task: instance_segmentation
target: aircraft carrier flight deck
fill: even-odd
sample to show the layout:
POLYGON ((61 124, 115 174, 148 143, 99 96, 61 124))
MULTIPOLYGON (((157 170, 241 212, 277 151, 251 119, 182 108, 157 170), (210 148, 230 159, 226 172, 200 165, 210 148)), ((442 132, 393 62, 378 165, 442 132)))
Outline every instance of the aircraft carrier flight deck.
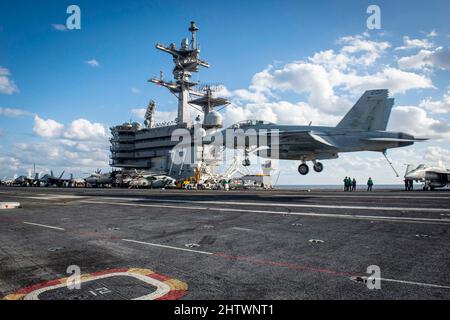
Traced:
POLYGON ((445 190, 432 192, 379 190, 370 193, 364 192, 276 190, 272 191, 238 191, 136 190, 84 188, 14 188, 0 188, 1 202, 20 202, 21 208, 0 210, 0 297, 7 299, 138 299, 144 296, 148 298, 205 299, 450 299, 450 232, 450 198, 445 190), (83 279, 91 279, 79 290, 68 290, 64 283, 74 266, 79 268, 83 279), (370 289, 367 280, 369 266, 379 266, 380 288, 370 289))

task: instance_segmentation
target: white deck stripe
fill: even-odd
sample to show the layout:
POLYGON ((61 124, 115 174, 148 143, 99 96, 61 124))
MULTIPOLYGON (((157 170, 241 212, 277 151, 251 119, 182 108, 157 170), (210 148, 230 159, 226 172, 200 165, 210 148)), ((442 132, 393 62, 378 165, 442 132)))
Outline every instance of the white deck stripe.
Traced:
MULTIPOLYGON (((414 195, 405 192, 405 195, 397 196, 385 194, 390 192, 386 190, 383 195, 380 195, 375 192, 365 195, 359 194, 361 195, 346 194, 342 191, 341 195, 338 190, 333 191, 325 190, 314 190, 310 193, 305 190, 282 191, 275 189, 273 193, 268 192, 271 197, 293 197, 291 198, 300 197, 323 198, 350 198, 373 199, 439 199, 450 200, 450 193, 440 193, 444 196, 421 196, 415 194, 420 194, 420 192, 414 193, 414 195), (321 193, 323 194, 316 194, 321 193)), ((57 194, 43 193, 17 192, 16 195, 52 196, 63 197, 90 197, 89 194, 73 196, 71 195, 66 195, 63 193, 57 194)), ((193 190, 193 194, 201 194, 202 196, 213 195, 218 195, 218 193, 213 193, 202 191, 200 193, 196 193, 193 190)), ((13 197, 18 197, 7 191, 0 191, 0 194, 7 194, 13 197)), ((227 192, 227 194, 234 193, 241 193, 241 191, 235 191, 231 190, 227 192)), ((179 192, 169 192, 164 194, 180 194, 179 192)), ((399 189, 392 192, 403 192, 399 189)))
MULTIPOLYGON (((202 251, 186 249, 182 248, 164 245, 152 243, 133 240, 127 239, 122 239, 123 241, 141 244, 157 247, 189 252, 202 254, 209 255, 214 255, 214 253, 202 251)), ((384 281, 404 284, 421 286, 428 287, 446 289, 450 289, 450 286, 433 284, 418 282, 393 279, 378 278, 382 281, 384 281)))
POLYGON ((274 194, 270 196, 275 197, 287 197, 296 198, 304 196, 314 198, 350 198, 373 199, 428 199, 432 199, 430 200, 439 199, 450 200, 450 194, 446 196, 407 196, 409 195, 401 196, 377 195, 366 195, 368 196, 362 195, 357 196, 355 195, 346 195, 328 194, 324 194, 320 195, 307 193, 299 193, 297 194, 274 194))
POLYGON ((65 229, 63 228, 53 226, 45 225, 36 223, 26 222, 22 222, 25 224, 37 226, 53 229, 63 231, 65 231, 65 229))
POLYGON ((230 229, 241 231, 253 231, 252 229, 239 227, 233 227, 230 229))
POLYGON ((129 206, 148 207, 168 208, 179 209, 189 209, 213 211, 228 212, 262 213, 288 215, 333 218, 338 218, 362 220, 373 220, 395 222, 420 223, 433 224, 450 224, 450 219, 417 218, 411 217, 397 217, 381 216, 363 215, 341 214, 312 213, 304 212, 276 211, 254 210, 210 207, 178 206, 173 206, 153 204, 126 203, 116 202, 109 202, 86 200, 80 201, 86 203, 129 206))
POLYGON ((296 207, 307 208, 317 208, 340 209, 365 210, 395 211, 404 211, 425 212, 423 211, 432 212, 450 212, 450 208, 433 208, 403 207, 390 207, 368 206, 350 206, 328 205, 304 204, 291 204, 268 202, 262 201, 257 203, 255 202, 222 201, 207 201, 187 200, 165 199, 143 198, 129 198, 107 197, 102 197, 102 199, 121 200, 136 201, 157 202, 180 203, 214 204, 215 205, 233 205, 256 206, 296 207))
POLYGON ((123 241, 141 244, 157 247, 165 248, 170 249, 182 251, 190 252, 208 255, 213 255, 213 253, 204 251, 195 250, 182 248, 165 245, 158 244, 140 241, 133 240, 127 239, 122 239, 123 241))
POLYGON ((432 284, 417 282, 401 280, 394 279, 390 279, 380 278, 381 281, 393 282, 397 283, 415 285, 429 287, 446 289, 450 289, 450 286, 442 285, 432 284))

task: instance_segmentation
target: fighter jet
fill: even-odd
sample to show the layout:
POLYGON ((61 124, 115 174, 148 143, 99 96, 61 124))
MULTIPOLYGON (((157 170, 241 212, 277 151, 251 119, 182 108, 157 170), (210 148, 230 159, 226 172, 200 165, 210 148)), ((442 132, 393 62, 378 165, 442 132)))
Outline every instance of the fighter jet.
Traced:
POLYGON ((64 183, 66 180, 62 178, 65 172, 63 170, 59 177, 54 176, 53 170, 51 170, 50 174, 46 174, 40 178, 37 179, 38 185, 39 186, 40 184, 44 184, 44 186, 54 186, 61 187, 64 183))
POLYGON ((176 184, 176 180, 168 176, 162 175, 158 175, 156 176, 152 176, 149 178, 151 183, 151 188, 174 188, 176 184))
POLYGON ((450 170, 448 170, 440 163, 436 166, 427 166, 421 163, 415 170, 412 165, 408 165, 405 174, 405 180, 411 180, 424 183, 423 190, 433 190, 436 188, 441 188, 445 186, 450 183, 450 170))
MULTIPOLYGON (((386 156, 386 149, 409 146, 418 141, 428 140, 417 138, 407 133, 386 131, 387 125, 394 102, 394 98, 389 98, 389 92, 385 89, 366 91, 339 123, 336 127, 287 125, 281 125, 260 121, 247 120, 233 125, 230 129, 241 129, 246 137, 245 150, 245 158, 243 165, 250 165, 248 154, 252 147, 260 148, 255 154, 267 158, 271 158, 274 150, 278 149, 278 159, 302 161, 297 170, 302 175, 309 174, 309 166, 305 163, 312 160, 314 171, 319 172, 323 171, 324 165, 317 160, 334 159, 338 158, 339 153, 365 151, 374 151, 381 152, 386 156), (258 136, 261 131, 267 131, 269 138, 267 143, 260 140, 252 146, 250 141, 256 141, 256 139, 250 139, 252 134, 258 136), (278 143, 273 142, 273 138, 278 138, 278 143), (261 152, 262 147, 266 147, 265 153, 261 152)), ((225 146, 226 144, 226 130, 222 130, 225 146)), ((234 149, 237 143, 232 143, 234 149)), ((235 134, 234 139, 240 134, 235 134)))
POLYGON ((74 187, 85 186, 86 182, 85 179, 81 178, 74 178, 72 173, 71 175, 70 173, 70 178, 67 182, 67 183, 69 187, 74 187))
POLYGON ((113 184, 115 179, 115 176, 116 172, 114 171, 110 173, 101 173, 101 170, 97 170, 88 177, 84 179, 86 183, 93 187, 100 187, 109 186, 113 184))
POLYGON ((168 176, 163 175, 147 174, 139 174, 133 178, 129 183, 129 188, 156 188, 154 189, 163 188, 170 188, 175 187, 176 180, 168 176))
POLYGON ((15 179, 14 180, 12 184, 14 185, 23 186, 32 186, 36 185, 39 181, 39 173, 36 173, 34 178, 29 175, 27 176, 20 176, 15 179))

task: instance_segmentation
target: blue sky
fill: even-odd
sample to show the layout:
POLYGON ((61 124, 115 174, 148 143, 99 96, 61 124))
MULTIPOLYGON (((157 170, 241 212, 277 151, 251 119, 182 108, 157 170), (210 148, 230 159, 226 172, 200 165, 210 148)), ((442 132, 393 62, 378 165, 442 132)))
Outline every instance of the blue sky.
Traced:
MULTIPOLYGON (((168 56, 154 49, 155 42, 178 43, 187 34, 188 21, 195 20, 200 28, 198 37, 203 57, 213 68, 200 72, 199 79, 203 82, 224 83, 236 108, 224 113, 225 119, 234 122, 236 115, 255 108, 254 104, 266 104, 266 108, 277 108, 276 101, 285 101, 297 105, 302 101, 318 112, 326 112, 312 102, 317 87, 285 89, 287 84, 275 83, 277 71, 291 71, 286 66, 301 61, 310 63, 313 55, 330 49, 336 54, 346 46, 354 46, 356 41, 388 43, 389 47, 380 49, 374 61, 356 64, 340 70, 346 75, 356 72, 360 77, 375 75, 388 67, 429 79, 433 85, 413 84, 395 94, 397 106, 412 106, 426 110, 427 119, 440 121, 441 131, 435 134, 438 140, 423 145, 415 154, 425 152, 429 146, 443 148, 443 161, 450 159, 448 130, 445 126, 449 119, 447 112, 433 113, 422 101, 444 102, 450 78, 446 65, 437 65, 430 57, 442 47, 441 57, 445 60, 450 41, 449 1, 174 1, 0 1, 0 69, 14 92, 0 91, 0 155, 4 163, 0 167, 0 178, 26 170, 34 160, 43 171, 53 167, 64 169, 64 162, 77 174, 91 171, 105 162, 105 154, 99 155, 106 140, 96 123, 105 128, 140 116, 131 110, 145 107, 150 98, 155 99, 159 111, 175 111, 175 98, 163 89, 146 82, 163 69, 167 78, 171 75, 171 62, 168 56), (241 90, 256 93, 254 77, 268 68, 272 83, 262 94, 270 93, 266 100, 246 99, 241 90), (53 25, 64 24, 67 17, 66 9, 71 3, 81 7, 81 30, 56 30, 53 25), (366 31, 366 8, 371 4, 380 5, 382 15, 382 29, 366 31), (423 49, 428 63, 412 67, 410 59, 400 68, 398 61, 418 54, 423 49), (50 125, 46 122, 37 123, 35 115, 44 121, 51 119, 65 129, 53 124, 60 134, 39 132, 40 125, 50 125), (55 146, 64 160, 45 161, 50 146, 55 146), (82 162, 73 160, 82 150, 96 153, 92 160, 84 154, 82 162), (405 46, 405 38, 422 41, 407 49, 396 49, 405 46), (6 109, 23 110, 24 114, 7 114, 6 109), (80 130, 92 130, 93 134, 80 136, 80 130), (72 123, 78 119, 85 119, 88 123, 72 123), (86 62, 94 60, 98 62, 98 67, 86 62)), ((356 85, 347 82, 332 86, 334 101, 342 98, 341 105, 330 113, 338 119, 358 96, 356 85)), ((358 57, 369 52, 351 49, 345 57, 358 57)), ((326 183, 325 177, 307 177, 307 183, 326 183)), ((373 155, 359 154, 364 162, 376 161, 373 155)), ((438 160, 415 155, 414 161, 438 160)), ((327 78, 337 74, 327 66, 327 78)), ((409 156, 399 153, 399 164, 409 156)), ((334 165, 344 165, 351 155, 334 165)), ((399 110, 410 114, 417 109, 399 110)), ((355 175, 364 169, 354 167, 355 175)), ((283 181, 291 183, 287 174, 283 181)), ((393 177, 385 182, 396 182, 393 177)), ((362 78, 370 84, 372 79, 362 78)), ((276 120, 283 122, 281 114, 276 120)), ((380 176, 385 169, 380 166, 380 176)), ((315 116, 323 120, 320 113, 315 116)))

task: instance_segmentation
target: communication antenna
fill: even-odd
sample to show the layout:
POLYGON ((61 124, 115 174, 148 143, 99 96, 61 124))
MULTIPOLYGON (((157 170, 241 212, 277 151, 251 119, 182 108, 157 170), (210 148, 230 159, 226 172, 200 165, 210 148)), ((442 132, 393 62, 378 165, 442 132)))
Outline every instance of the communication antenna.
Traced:
POLYGON ((190 28, 188 30, 192 33, 191 46, 192 49, 195 50, 197 49, 196 37, 196 33, 199 29, 196 25, 194 21, 191 21, 190 24, 190 28))

